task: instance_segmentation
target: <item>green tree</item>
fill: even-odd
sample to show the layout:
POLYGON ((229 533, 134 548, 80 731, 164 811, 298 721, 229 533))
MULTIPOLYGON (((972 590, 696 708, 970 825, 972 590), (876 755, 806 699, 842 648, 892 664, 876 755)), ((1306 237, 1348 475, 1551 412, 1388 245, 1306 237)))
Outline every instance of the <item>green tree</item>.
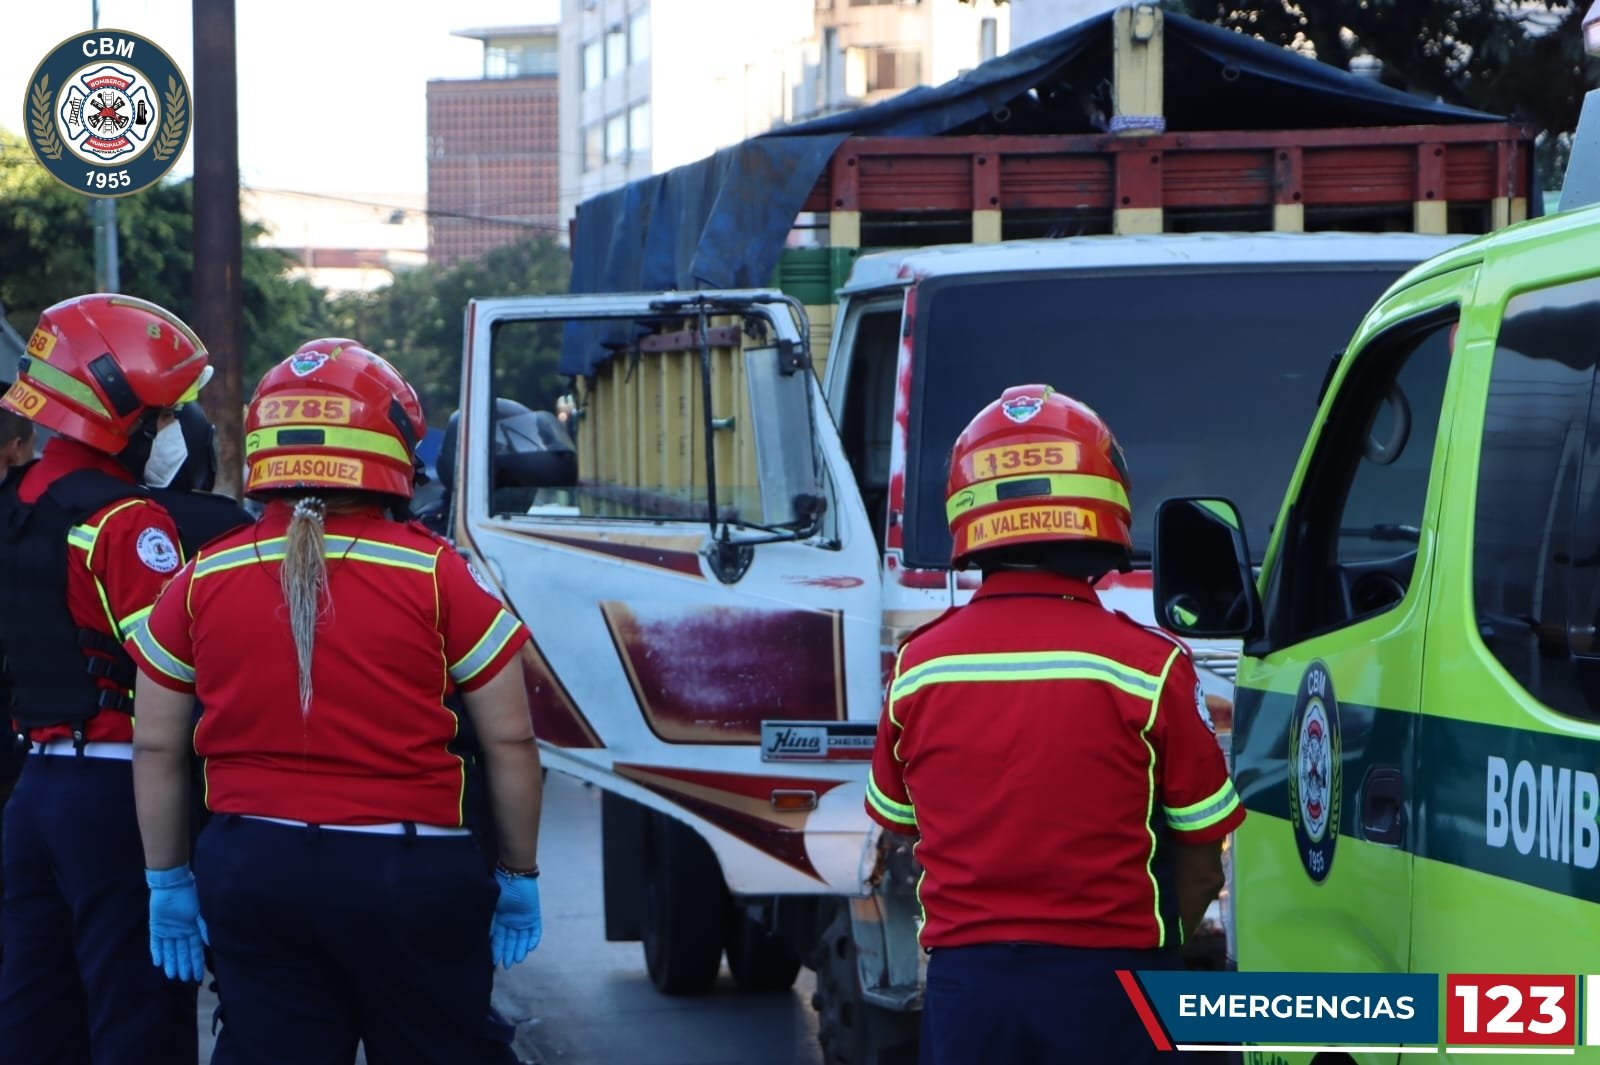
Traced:
MULTIPOLYGON (((333 298, 329 305, 330 331, 358 340, 391 360, 417 389, 431 424, 442 426, 459 404, 464 315, 469 299, 567 291, 569 263, 566 251, 547 235, 496 248, 481 257, 446 268, 431 265, 397 275, 391 285, 370 293, 354 293, 333 298)), ((506 356, 495 360, 496 393, 536 408, 553 409, 555 399, 567 388, 558 371, 559 327, 552 326, 519 333, 516 343, 500 345, 506 356)))
MULTIPOLYGON (((59 184, 40 166, 20 137, 0 129, 0 298, 9 321, 24 337, 31 331, 41 310, 60 300, 95 290, 91 199, 59 184)), ((187 320, 191 319, 193 195, 192 181, 162 182, 117 201, 120 287, 125 293, 158 303, 187 320)), ((322 292, 303 280, 292 280, 285 274, 293 262, 286 253, 254 244, 262 227, 247 221, 243 233, 242 296, 245 345, 243 375, 247 391, 265 370, 305 340, 324 331, 325 311, 322 292)))
POLYGON ((1576 127, 1585 91, 1600 84, 1600 62, 1584 54, 1581 24, 1590 0, 1255 0, 1165 0, 1170 9, 1287 47, 1308 47, 1322 61, 1346 69, 1360 56, 1370 56, 1381 62, 1380 79, 1393 87, 1456 104, 1525 120, 1542 132, 1541 167, 1549 180, 1560 181, 1571 133, 1576 127))

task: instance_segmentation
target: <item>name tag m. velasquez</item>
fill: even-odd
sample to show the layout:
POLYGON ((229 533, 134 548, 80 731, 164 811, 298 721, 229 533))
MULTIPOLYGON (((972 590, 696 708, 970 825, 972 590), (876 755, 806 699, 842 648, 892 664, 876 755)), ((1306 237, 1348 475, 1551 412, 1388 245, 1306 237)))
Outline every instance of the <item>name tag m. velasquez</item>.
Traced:
POLYGON ((255 466, 252 480, 290 481, 302 478, 359 488, 363 483, 364 464, 361 460, 310 456, 284 456, 265 459, 255 466))

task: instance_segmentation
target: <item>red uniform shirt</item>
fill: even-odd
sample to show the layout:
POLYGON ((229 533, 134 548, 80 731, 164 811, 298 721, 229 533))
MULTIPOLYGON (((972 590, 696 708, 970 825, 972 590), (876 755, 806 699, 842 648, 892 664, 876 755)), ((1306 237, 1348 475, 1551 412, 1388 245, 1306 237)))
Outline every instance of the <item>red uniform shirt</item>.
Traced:
POLYGON ((317 627, 312 662, 313 696, 308 714, 301 715, 296 655, 279 581, 289 507, 274 503, 258 523, 210 543, 175 578, 150 615, 149 626, 127 646, 146 674, 166 687, 196 693, 203 710, 193 743, 205 761, 206 805, 216 812, 284 818, 320 824, 353 825, 406 821, 442 826, 461 826, 464 776, 462 761, 447 749, 459 722, 443 702, 453 685, 468 691, 492 679, 529 639, 529 633, 475 577, 459 554, 420 528, 391 522, 377 514, 327 516, 325 541, 331 605, 317 627))
MULTIPOLYGON (((142 626, 152 604, 181 564, 176 526, 162 506, 150 500, 134 498, 108 505, 71 530, 68 539, 67 603, 74 624, 124 641, 142 626)), ((127 482, 133 491, 134 478, 110 456, 69 438, 55 435, 46 444, 39 461, 26 472, 18 489, 21 502, 32 505, 57 479, 84 469, 94 469, 127 482)), ((83 732, 90 742, 131 742, 133 721, 129 714, 107 708, 89 720, 83 732)), ((71 737, 71 728, 64 725, 30 730, 30 739, 37 741, 71 737)), ((117 684, 100 677, 98 686, 115 691, 117 684)))
POLYGON ((1245 818, 1213 733, 1198 708, 1199 684, 1187 654, 1173 642, 1101 607, 1088 583, 1042 573, 1004 572, 988 576, 971 602, 911 636, 898 657, 876 745, 867 796, 867 811, 888 829, 921 834, 915 853, 925 871, 918 891, 926 914, 920 940, 925 948, 999 942, 1030 942, 1089 948, 1150 949, 1182 941, 1167 852, 1173 843, 1217 841, 1245 818))

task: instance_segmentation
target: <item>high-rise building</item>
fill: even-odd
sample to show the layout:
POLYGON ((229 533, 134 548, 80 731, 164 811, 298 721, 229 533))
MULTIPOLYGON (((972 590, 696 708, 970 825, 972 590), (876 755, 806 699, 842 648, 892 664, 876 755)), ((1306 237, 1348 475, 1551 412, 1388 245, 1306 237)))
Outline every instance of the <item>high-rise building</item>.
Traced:
POLYGON ((446 266, 540 232, 561 235, 558 27, 544 25, 457 31, 456 35, 484 42, 482 78, 428 81, 427 91, 429 260, 446 266))
POLYGON ((815 0, 815 36, 808 44, 791 114, 797 120, 874 103, 916 86, 941 84, 1009 49, 1011 4, 998 0, 815 0))
POLYGON ((562 0, 560 31, 561 79, 561 217, 570 218, 579 202, 642 177, 706 157, 717 150, 782 125, 875 102, 911 87, 944 82, 1009 48, 1009 5, 1003 0, 562 0))
POLYGON ((768 129, 788 116, 794 51, 812 34, 815 0, 562 0, 560 32, 562 95, 561 140, 561 214, 568 219, 580 201, 640 178, 695 160, 768 129))
POLYGON ((1012 46, 1017 47, 1052 34, 1114 8, 1125 0, 1011 0, 1011 30, 1012 46))

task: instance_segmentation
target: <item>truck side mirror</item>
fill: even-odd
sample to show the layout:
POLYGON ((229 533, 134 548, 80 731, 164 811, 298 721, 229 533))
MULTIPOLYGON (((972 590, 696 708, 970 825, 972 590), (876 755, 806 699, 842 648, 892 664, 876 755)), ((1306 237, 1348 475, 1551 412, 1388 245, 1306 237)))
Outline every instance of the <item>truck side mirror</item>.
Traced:
POLYGON ((810 388, 814 379, 801 352, 803 373, 796 371, 797 350, 790 344, 747 349, 745 353, 745 371, 751 411, 758 412, 753 419, 756 461, 764 524, 772 526, 812 530, 825 507, 817 473, 813 435, 810 388))
POLYGON ((1165 500, 1157 510, 1152 564, 1155 616, 1159 624, 1178 635, 1201 638, 1242 638, 1254 631, 1261 611, 1242 522, 1234 504, 1226 499, 1178 498, 1165 500))

